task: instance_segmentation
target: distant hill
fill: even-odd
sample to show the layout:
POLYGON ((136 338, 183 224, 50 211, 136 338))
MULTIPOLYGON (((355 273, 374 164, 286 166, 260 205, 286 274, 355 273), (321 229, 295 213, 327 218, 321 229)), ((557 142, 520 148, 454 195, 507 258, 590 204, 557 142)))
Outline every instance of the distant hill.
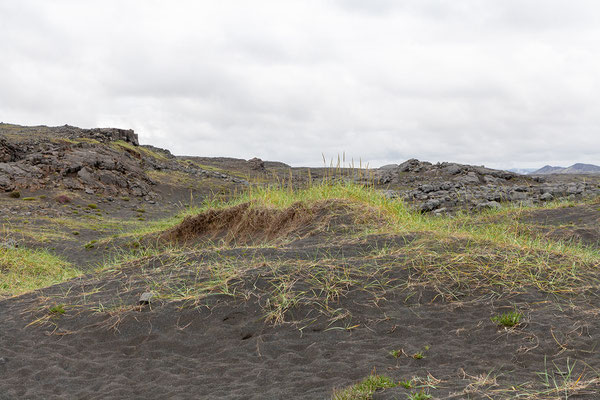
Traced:
POLYGON ((577 163, 567 168, 563 171, 560 173, 571 173, 575 174, 586 173, 600 173, 600 166, 589 164, 577 163))
POLYGON ((600 166, 590 164, 576 163, 569 167, 560 167, 547 165, 536 171, 529 173, 533 175, 546 174, 600 174, 600 166))
POLYGON ((512 172, 523 175, 526 175, 534 172, 538 169, 534 168, 510 168, 512 169, 507 169, 507 171, 512 172))

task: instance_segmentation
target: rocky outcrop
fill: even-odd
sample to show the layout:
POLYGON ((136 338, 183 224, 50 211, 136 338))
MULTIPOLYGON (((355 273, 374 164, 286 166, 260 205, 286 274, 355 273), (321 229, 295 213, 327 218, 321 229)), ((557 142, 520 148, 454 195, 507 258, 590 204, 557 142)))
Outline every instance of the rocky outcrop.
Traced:
POLYGON ((476 166, 445 162, 441 163, 433 164, 429 162, 423 162, 415 159, 411 159, 398 165, 391 164, 375 170, 375 177, 379 183, 386 184, 403 184, 416 181, 420 177, 429 180, 447 180, 464 184, 471 184, 494 183, 500 181, 508 181, 518 176, 517 174, 506 171, 492 169, 481 166, 476 166))
POLYGON ((6 140, 0 136, 0 162, 4 163, 16 161, 17 159, 17 149, 6 140))
POLYGON ((0 191, 10 191, 20 188, 36 189, 50 187, 85 191, 89 193, 105 193, 111 195, 122 195, 143 196, 150 199, 156 196, 151 187, 157 183, 147 174, 151 171, 174 171, 183 172, 196 177, 210 177, 247 185, 245 180, 214 171, 207 171, 195 165, 182 163, 168 151, 151 146, 138 146, 138 136, 131 130, 109 128, 105 129, 81 129, 67 125, 55 128, 41 127, 21 127, 14 125, 0 124, 0 191))
POLYGON ((592 182, 552 182, 540 177, 521 176, 511 172, 491 169, 481 166, 473 166, 447 162, 434 164, 413 159, 398 165, 392 164, 375 170, 374 175, 378 185, 386 187, 385 195, 392 198, 401 198, 421 212, 445 213, 460 209, 478 210, 498 208, 507 203, 515 203, 527 205, 537 204, 557 199, 575 199, 600 195, 600 185, 592 182))
POLYGON ((259 158, 253 157, 255 158, 250 159, 247 161, 248 165, 251 170, 260 171, 265 171, 265 165, 263 161, 259 158))

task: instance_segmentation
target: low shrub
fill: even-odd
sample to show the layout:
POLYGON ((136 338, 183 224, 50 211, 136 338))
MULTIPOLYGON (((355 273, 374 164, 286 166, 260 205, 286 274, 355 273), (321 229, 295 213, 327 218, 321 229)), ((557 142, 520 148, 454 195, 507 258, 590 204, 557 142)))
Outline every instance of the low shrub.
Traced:
POLYGON ((58 203, 62 204, 66 204, 71 202, 72 200, 69 196, 62 194, 64 195, 58 195, 55 199, 58 203))

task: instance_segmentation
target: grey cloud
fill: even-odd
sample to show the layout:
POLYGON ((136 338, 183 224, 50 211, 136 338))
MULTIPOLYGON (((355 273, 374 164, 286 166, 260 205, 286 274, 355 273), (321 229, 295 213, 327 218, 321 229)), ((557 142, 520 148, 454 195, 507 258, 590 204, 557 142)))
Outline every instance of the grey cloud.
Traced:
POLYGON ((600 162, 599 108, 600 60, 597 54, 599 4, 589 1, 570 2, 567 8, 562 1, 374 1, 255 1, 250 8, 244 2, 228 1, 216 3, 181 1, 176 8, 166 3, 129 0, 85 3, 73 1, 41 2, 29 1, 0 3, 0 53, 7 56, 0 66, 0 119, 11 123, 131 127, 140 133, 140 141, 166 147, 178 154, 274 159, 297 165, 321 165, 321 152, 332 158, 346 150, 347 157, 379 165, 415 157, 432 161, 448 160, 501 167, 600 162))

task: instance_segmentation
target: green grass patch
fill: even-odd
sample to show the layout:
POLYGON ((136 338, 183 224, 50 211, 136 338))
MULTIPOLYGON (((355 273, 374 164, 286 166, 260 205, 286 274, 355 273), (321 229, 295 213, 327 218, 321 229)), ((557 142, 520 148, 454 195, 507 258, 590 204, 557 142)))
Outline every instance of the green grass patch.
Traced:
POLYGON ((379 389, 393 388, 399 385, 390 377, 383 375, 376 375, 374 374, 364 379, 360 382, 354 385, 344 389, 334 391, 332 398, 332 400, 354 400, 371 399, 373 394, 379 389))
POLYGON ((49 313, 51 314, 55 314, 57 315, 66 313, 65 312, 64 305, 62 304, 57 304, 59 305, 55 305, 49 308, 49 313))
POLYGON ((421 390, 421 391, 409 394, 407 397, 410 400, 427 400, 432 399, 432 395, 431 395, 427 393, 423 390, 421 390))
POLYGON ((518 325, 521 321, 524 315, 517 310, 508 312, 504 313, 491 317, 491 321, 495 323, 500 326, 507 327, 514 327, 518 325))
POLYGON ((393 350, 389 352, 390 355, 395 358, 399 358, 403 355, 403 351, 401 350, 393 350))
POLYGON ((72 267, 68 262, 53 254, 45 250, 21 248, 0 248, 0 296, 10 296, 17 295, 64 281, 80 275, 80 271, 72 267))
POLYGON ((414 387, 415 385, 415 384, 412 379, 407 379, 409 380, 399 381, 398 384, 399 386, 404 388, 406 389, 410 389, 414 387))

